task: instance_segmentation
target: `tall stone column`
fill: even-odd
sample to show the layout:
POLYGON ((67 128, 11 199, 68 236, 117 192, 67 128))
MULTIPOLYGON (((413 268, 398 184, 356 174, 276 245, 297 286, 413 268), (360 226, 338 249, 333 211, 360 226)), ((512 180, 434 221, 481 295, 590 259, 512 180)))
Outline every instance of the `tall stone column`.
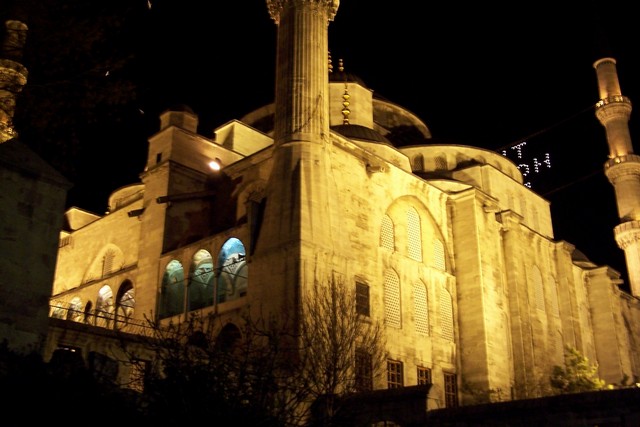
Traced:
POLYGON ((332 187, 329 146, 328 26, 335 16, 339 4, 339 0, 266 0, 270 15, 277 25, 277 42, 273 168, 267 184, 267 196, 263 227, 257 245, 258 251, 283 249, 288 251, 305 246, 329 253, 334 242, 332 231, 336 225, 332 218, 330 206, 332 187))
POLYGON ((277 35, 275 113, 275 144, 281 144, 294 141, 322 142, 328 136, 329 127, 328 80, 328 23, 333 20, 338 8, 339 0, 266 0, 270 15, 278 27, 277 35))
POLYGON ((622 95, 618 78, 615 58, 603 58, 593 63, 597 74, 600 100, 596 105, 596 116, 605 129, 609 150, 609 158, 605 164, 605 173, 609 181, 614 187, 617 204, 618 214, 621 222, 614 230, 616 241, 619 247, 624 250, 631 291, 634 296, 640 296, 640 156, 634 154, 628 123, 632 109, 631 101, 627 97, 622 95))

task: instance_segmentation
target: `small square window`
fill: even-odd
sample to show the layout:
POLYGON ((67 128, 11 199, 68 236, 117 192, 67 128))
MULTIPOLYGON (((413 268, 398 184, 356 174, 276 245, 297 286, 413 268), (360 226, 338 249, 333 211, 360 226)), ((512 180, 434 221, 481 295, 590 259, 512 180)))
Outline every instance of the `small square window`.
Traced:
POLYGON ((431 369, 426 367, 418 366, 417 369, 417 384, 420 385, 430 384, 432 383, 431 376, 431 369))

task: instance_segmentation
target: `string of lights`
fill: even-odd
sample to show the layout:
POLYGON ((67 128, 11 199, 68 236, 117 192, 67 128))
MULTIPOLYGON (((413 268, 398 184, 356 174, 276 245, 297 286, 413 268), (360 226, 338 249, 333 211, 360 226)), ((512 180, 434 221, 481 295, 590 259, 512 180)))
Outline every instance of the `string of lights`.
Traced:
MULTIPOLYGON (((590 104, 590 105, 567 117, 509 144, 503 146, 497 149, 502 155, 515 161, 524 178, 530 178, 533 173, 537 174, 542 172, 543 169, 551 169, 552 165, 551 160, 551 153, 545 152, 534 158, 528 163, 524 157, 523 152, 525 148, 532 140, 557 128, 589 112, 593 112, 596 104, 590 104), (514 156, 510 157, 508 152, 515 152, 514 156)), ((548 195, 595 175, 596 171, 590 171, 587 175, 581 176, 569 183, 551 190, 546 191, 543 195, 548 195)), ((523 184, 532 189, 532 184, 530 180, 523 184)))

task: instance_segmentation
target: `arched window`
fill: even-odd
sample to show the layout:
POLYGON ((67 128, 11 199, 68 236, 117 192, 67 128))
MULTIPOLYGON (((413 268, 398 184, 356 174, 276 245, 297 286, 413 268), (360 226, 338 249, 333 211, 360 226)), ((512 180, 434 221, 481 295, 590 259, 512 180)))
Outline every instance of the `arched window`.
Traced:
POLYGON ((217 302, 223 302, 232 300, 246 295, 248 283, 248 274, 246 262, 246 254, 245 247, 239 239, 235 238, 230 238, 223 245, 218 256, 218 272, 216 292, 217 292, 217 302))
POLYGON ((384 215, 382 219, 381 225, 380 236, 380 246, 391 251, 394 251, 395 245, 394 225, 391 219, 388 215, 384 215))
POLYGON ((118 291, 118 296, 116 299, 116 327, 120 328, 127 325, 132 317, 134 312, 135 298, 133 284, 128 280, 122 283, 118 291))
POLYGON ((392 270, 386 270, 384 278, 384 295, 385 315, 385 319, 387 326, 395 328, 401 328, 402 325, 401 320, 401 300, 400 283, 398 275, 392 270))
POLYGON ((416 331, 420 334, 427 335, 431 334, 430 333, 427 290, 424 284, 420 282, 415 282, 413 286, 414 314, 416 331))
POLYGON ((99 290, 97 299, 96 304, 96 325, 103 327, 110 327, 113 318, 114 312, 114 308, 113 293, 111 287, 106 285, 99 290))
POLYGON ((81 322, 82 318, 82 302, 80 297, 74 297, 71 301, 68 308, 67 316, 67 320, 73 320, 71 321, 81 322))
POLYGON ((415 208, 411 207, 407 212, 407 231, 408 245, 407 249, 409 258, 417 261, 422 262, 422 244, 421 229, 420 218, 415 208))
POLYGON ((183 312, 184 308, 184 270, 182 264, 176 260, 172 260, 166 266, 162 281, 159 311, 159 317, 162 318, 170 317, 183 312))
POLYGON ((104 254, 103 258, 102 269, 102 276, 100 277, 105 277, 110 274, 114 271, 114 263, 116 256, 116 254, 114 250, 107 250, 104 254))
POLYGON ((211 254, 207 250, 201 249, 194 254, 191 265, 190 270, 188 292, 189 310, 196 310, 213 304, 214 284, 215 279, 213 262, 211 254))
POLYGON ((58 305, 54 306, 52 310, 51 317, 54 318, 59 319, 63 319, 66 317, 65 314, 66 312, 64 308, 58 305))
POLYGON ((442 288, 440 294, 440 316, 441 330, 442 338, 450 341, 454 341, 454 332, 453 309, 452 298, 450 294, 446 289, 442 288))

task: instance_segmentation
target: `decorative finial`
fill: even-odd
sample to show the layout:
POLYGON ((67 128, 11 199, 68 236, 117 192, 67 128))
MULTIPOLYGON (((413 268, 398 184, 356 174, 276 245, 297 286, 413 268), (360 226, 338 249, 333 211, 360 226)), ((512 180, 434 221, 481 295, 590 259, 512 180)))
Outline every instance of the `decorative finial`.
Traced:
POLYGON ((333 67, 332 62, 331 53, 329 50, 328 55, 328 68, 329 74, 333 73, 333 67))
POLYGON ((343 102, 342 104, 344 108, 342 110, 343 120, 343 124, 347 125, 349 124, 349 120, 350 108, 349 110, 350 101, 349 103, 350 96, 348 92, 348 88, 346 82, 345 85, 345 90, 342 97, 343 97, 343 102))
POLYGON ((343 59, 339 59, 339 70, 340 72, 344 72, 344 64, 343 59))

